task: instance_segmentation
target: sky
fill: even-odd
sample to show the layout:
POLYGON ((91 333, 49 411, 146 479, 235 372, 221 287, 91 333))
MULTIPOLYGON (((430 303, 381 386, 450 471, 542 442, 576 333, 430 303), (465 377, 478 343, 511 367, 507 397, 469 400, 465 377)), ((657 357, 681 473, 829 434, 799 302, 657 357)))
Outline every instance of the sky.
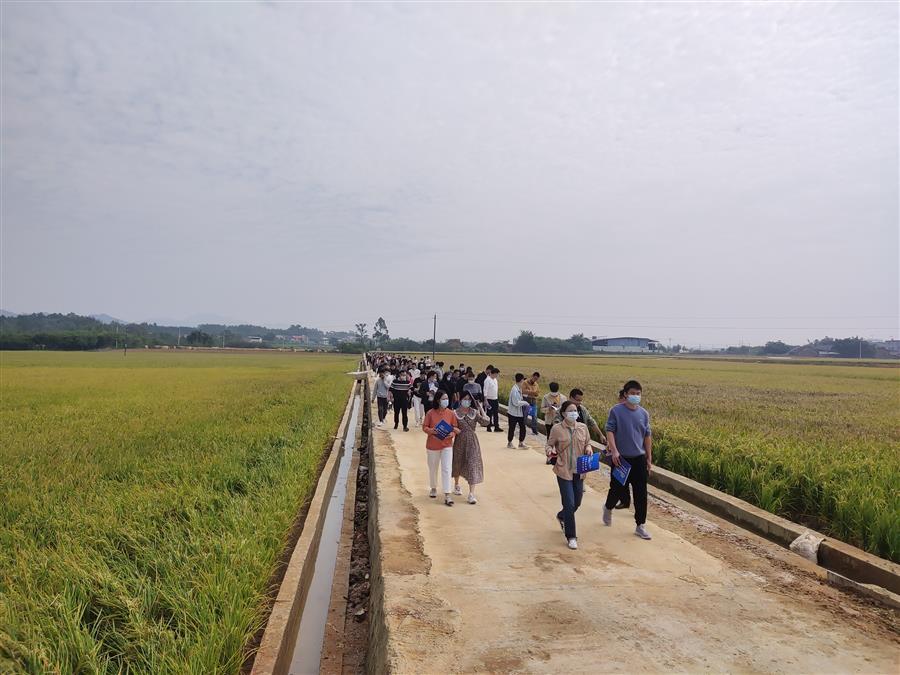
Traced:
POLYGON ((639 336, 691 345, 758 344, 774 338, 798 344, 822 336, 900 337, 900 178, 898 150, 898 3, 888 2, 375 4, 3 2, 0 26, 0 306, 6 310, 109 314, 129 321, 213 318, 283 327, 295 323, 338 331, 384 316, 392 336, 430 337, 435 313, 439 339, 506 340, 526 328, 540 335, 639 336))

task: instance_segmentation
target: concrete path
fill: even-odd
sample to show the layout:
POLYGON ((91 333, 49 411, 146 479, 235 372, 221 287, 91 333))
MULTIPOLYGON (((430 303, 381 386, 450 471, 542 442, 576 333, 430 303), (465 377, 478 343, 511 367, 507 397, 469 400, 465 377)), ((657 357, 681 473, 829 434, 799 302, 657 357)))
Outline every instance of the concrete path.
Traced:
POLYGON ((839 672, 896 673, 900 667, 900 635, 896 614, 823 584, 819 570, 799 557, 673 498, 651 500, 648 526, 654 541, 635 538, 633 512, 616 511, 612 528, 601 525, 601 508, 609 479, 593 473, 577 518, 580 550, 570 551, 556 522, 559 500, 555 477, 542 458, 543 437, 527 436, 533 450, 506 450, 506 434, 479 432, 487 476, 476 505, 466 505, 464 496, 451 508, 429 497, 424 433, 414 426, 410 431, 376 430, 374 454, 385 634, 375 637, 387 662, 371 664, 406 673, 539 671, 544 672, 839 672))

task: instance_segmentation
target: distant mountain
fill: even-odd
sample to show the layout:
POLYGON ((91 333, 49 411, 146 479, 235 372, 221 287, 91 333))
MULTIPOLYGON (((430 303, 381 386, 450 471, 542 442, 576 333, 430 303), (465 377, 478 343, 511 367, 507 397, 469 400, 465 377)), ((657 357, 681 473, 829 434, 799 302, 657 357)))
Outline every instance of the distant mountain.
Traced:
POLYGON ((149 324, 156 324, 162 326, 167 326, 196 327, 202 324, 235 325, 241 324, 243 322, 231 318, 209 313, 200 313, 178 319, 163 317, 155 317, 147 319, 145 322, 149 324))
POLYGON ((107 314, 91 314, 90 317, 105 324, 111 324, 115 323, 124 324, 128 324, 129 322, 113 317, 107 314))
POLYGON ((0 310, 0 316, 5 317, 14 317, 18 316, 18 314, 1 309, 0 310))

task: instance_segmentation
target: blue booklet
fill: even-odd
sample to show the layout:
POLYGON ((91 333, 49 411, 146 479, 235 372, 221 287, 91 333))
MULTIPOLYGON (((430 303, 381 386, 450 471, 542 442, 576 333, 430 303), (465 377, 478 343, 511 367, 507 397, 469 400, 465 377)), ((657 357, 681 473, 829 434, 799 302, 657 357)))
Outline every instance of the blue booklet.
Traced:
POLYGON ((446 438, 453 431, 453 427, 445 421, 441 420, 435 427, 435 434, 438 438, 442 440, 446 438))
POLYGON ((622 485, 625 485, 631 470, 631 464, 625 459, 620 456, 620 466, 617 467, 613 466, 611 473, 614 478, 622 485))
POLYGON ((576 469, 579 474, 582 474, 598 470, 600 465, 600 453, 594 453, 591 455, 582 455, 577 458, 576 463, 576 469))

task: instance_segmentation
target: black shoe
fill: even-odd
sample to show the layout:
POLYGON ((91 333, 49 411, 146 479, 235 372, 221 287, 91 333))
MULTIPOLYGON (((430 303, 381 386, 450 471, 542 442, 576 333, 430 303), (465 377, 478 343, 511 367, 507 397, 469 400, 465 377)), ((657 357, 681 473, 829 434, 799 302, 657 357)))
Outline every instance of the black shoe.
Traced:
POLYGON ((500 433, 504 432, 504 429, 498 428, 497 428, 493 431, 500 433))
POLYGON ((619 502, 618 504, 614 506, 614 509, 626 509, 630 508, 630 502, 619 502))
POLYGON ((396 423, 393 428, 396 430, 398 429, 398 425, 396 423))
POLYGON ((404 432, 408 432, 409 430, 409 428, 408 427, 404 427, 403 430, 404 432))

